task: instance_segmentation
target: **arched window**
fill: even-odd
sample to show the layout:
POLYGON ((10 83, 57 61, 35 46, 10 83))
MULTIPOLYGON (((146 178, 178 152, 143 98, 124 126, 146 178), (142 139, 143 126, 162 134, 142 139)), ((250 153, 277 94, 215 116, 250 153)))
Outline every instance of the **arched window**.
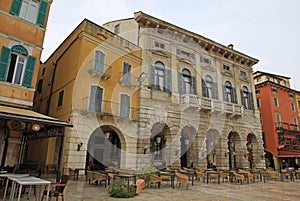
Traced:
POLYGON ((183 78, 183 87, 186 94, 190 94, 191 92, 191 76, 190 72, 186 69, 185 68, 182 72, 183 78))
POLYGON ((158 88, 158 90, 163 91, 164 91, 165 75, 165 67, 163 63, 159 61, 158 60, 155 64, 154 77, 154 83, 158 88))
POLYGON ((245 108, 246 109, 250 109, 249 96, 248 88, 244 86, 242 89, 242 92, 243 104, 245 108))
POLYGON ((212 98, 213 92, 213 78, 212 80, 211 76, 207 75, 205 78, 205 83, 207 91, 207 96, 208 98, 212 98))
POLYGON ((225 90, 227 98, 228 103, 229 102, 233 102, 232 90, 232 86, 230 82, 228 81, 226 81, 225 84, 225 90))

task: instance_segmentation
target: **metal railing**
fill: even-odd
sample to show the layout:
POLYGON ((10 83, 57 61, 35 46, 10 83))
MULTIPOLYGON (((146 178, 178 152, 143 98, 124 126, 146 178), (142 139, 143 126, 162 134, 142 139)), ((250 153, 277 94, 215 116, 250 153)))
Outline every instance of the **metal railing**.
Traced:
POLYGON ((100 64, 99 62, 99 64, 95 63, 95 62, 94 58, 93 60, 90 60, 88 66, 89 64, 88 71, 92 76, 96 76, 100 77, 104 79, 109 79, 111 76, 112 67, 108 65, 104 64, 100 64))
POLYGON ((130 73, 123 74, 122 72, 120 73, 121 79, 119 81, 120 84, 123 85, 128 85, 134 87, 139 86, 138 77, 130 73))
POLYGON ((196 95, 192 94, 184 94, 182 95, 181 96, 181 104, 190 107, 197 107, 200 109, 216 111, 238 115, 242 115, 243 113, 243 106, 236 104, 213 99, 204 97, 200 97, 196 95))
POLYGON ((276 129, 280 130, 295 131, 299 131, 299 125, 294 124, 290 124, 286 122, 278 122, 274 123, 276 124, 276 129))
POLYGON ((83 102, 82 110, 88 112, 95 113, 106 116, 112 116, 119 117, 127 119, 132 119, 130 120, 137 121, 138 119, 138 108, 129 107, 123 108, 122 107, 122 112, 120 103, 113 102, 111 101, 97 100, 93 100, 89 97, 84 97, 82 102, 83 102))

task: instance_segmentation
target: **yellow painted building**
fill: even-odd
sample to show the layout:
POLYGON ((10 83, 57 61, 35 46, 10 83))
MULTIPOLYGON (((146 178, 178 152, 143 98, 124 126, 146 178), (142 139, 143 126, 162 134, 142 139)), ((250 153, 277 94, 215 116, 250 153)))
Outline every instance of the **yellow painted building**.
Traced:
MULTIPOLYGON (((136 153, 137 145, 137 110, 139 106, 139 85, 141 58, 141 50, 137 46, 109 31, 86 19, 84 19, 53 53, 41 67, 39 72, 37 90, 34 107, 38 111, 46 114, 69 122, 75 126, 73 128, 67 129, 64 143, 63 166, 66 173, 71 168, 84 168, 89 165, 99 166, 104 165, 111 165, 115 167, 130 167, 136 164, 135 159, 130 153, 136 153)), ((47 157, 47 163, 50 164, 55 160, 55 154, 48 152, 47 157)), ((55 140, 50 139, 48 145, 53 147, 58 146, 55 140)), ((42 149, 42 147, 36 147, 36 149, 42 149)))
POLYGON ((23 168, 29 168, 30 164, 32 170, 42 170, 44 168, 45 160, 43 152, 32 152, 30 147, 34 144, 38 144, 47 148, 48 147, 37 139, 60 136, 64 135, 64 127, 69 124, 45 115, 32 111, 34 97, 41 56, 46 29, 48 17, 52 0, 8 0, 0 2, 0 154, 1 166, 6 168, 10 171, 15 171, 23 168))

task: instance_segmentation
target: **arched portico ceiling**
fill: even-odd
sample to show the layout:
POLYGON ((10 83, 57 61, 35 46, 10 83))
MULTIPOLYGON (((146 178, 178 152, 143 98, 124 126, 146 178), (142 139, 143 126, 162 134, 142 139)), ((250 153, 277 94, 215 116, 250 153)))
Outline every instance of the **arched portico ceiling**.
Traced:
POLYGON ((164 123, 157 123, 153 125, 151 131, 151 137, 153 137, 160 133, 163 133, 170 132, 170 129, 168 125, 164 123))
POLYGON ((230 132, 228 135, 228 140, 231 141, 240 141, 241 140, 240 135, 236 132, 230 132))

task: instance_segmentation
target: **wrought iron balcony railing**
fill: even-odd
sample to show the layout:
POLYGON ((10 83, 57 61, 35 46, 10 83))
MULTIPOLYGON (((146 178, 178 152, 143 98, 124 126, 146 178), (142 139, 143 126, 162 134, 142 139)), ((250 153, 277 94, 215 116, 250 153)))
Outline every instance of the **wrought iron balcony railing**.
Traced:
POLYGON ((94 113, 99 114, 105 116, 110 116, 119 117, 136 121, 138 120, 138 110, 137 108, 129 107, 125 107, 121 108, 121 104, 109 101, 91 99, 90 97, 84 97, 83 100, 83 104, 82 111, 94 113))
POLYGON ((279 130, 291 131, 295 132, 299 132, 299 125, 295 124, 290 124, 286 122, 276 122, 276 129, 279 130))
POLYGON ((200 109, 201 110, 206 110, 217 111, 231 114, 238 115, 243 115, 243 106, 232 103, 221 101, 204 97, 200 97, 192 94, 184 94, 182 95, 181 96, 181 104, 186 106, 187 107, 195 107, 200 109))
POLYGON ((121 79, 119 81, 120 85, 126 85, 131 87, 135 87, 139 86, 138 77, 130 73, 126 73, 126 74, 121 73, 121 79))
POLYGON ((99 77, 105 80, 109 79, 111 76, 112 67, 105 64, 97 63, 95 63, 95 60, 91 60, 88 64, 89 65, 88 70, 88 71, 91 75, 91 76, 95 77, 99 77))

